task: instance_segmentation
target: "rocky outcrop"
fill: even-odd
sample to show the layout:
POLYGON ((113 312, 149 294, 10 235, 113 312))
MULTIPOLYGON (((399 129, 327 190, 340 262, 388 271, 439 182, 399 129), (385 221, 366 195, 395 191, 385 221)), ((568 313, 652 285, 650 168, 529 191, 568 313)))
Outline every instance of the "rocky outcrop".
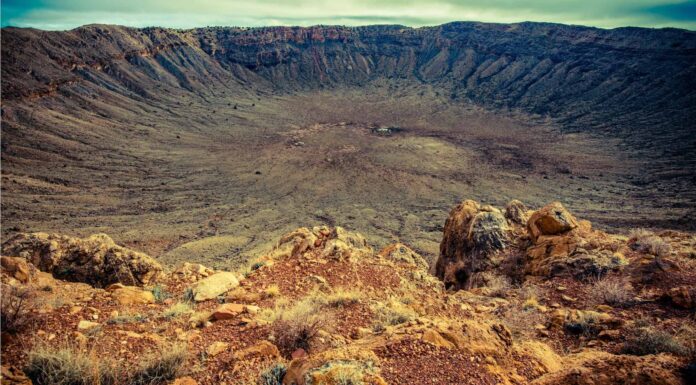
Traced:
POLYGON ((347 259, 369 255, 373 252, 372 248, 367 245, 367 241, 361 234, 347 231, 341 227, 330 228, 325 226, 310 228, 300 228, 282 237, 274 248, 264 257, 271 260, 286 257, 297 257, 306 253, 311 253, 316 256, 321 258, 340 259, 347 259))
POLYGON ((443 230, 443 239, 440 245, 440 254, 435 267, 436 276, 442 279, 447 287, 458 288, 467 288, 474 285, 474 276, 478 273, 488 270, 495 263, 494 259, 497 253, 506 248, 509 242, 510 229, 504 216, 499 210, 491 206, 482 206, 472 200, 466 200, 454 208, 450 213, 443 230))
POLYGON ((559 384, 576 385, 603 385, 626 384, 657 385, 680 385, 684 384, 678 373, 681 364, 673 357, 663 355, 644 357, 621 355, 613 355, 605 352, 595 351, 587 351, 580 354, 570 356, 564 360, 563 365, 564 369, 544 376, 532 382, 532 385, 555 385, 559 384))
POLYGON ((396 243, 386 247, 378 253, 380 256, 394 262, 416 267, 417 268, 423 270, 428 270, 428 265, 424 258, 409 247, 400 243, 396 243))
POLYGON ((104 234, 96 234, 83 239, 64 235, 40 233, 21 233, 5 242, 2 246, 2 252, 6 255, 22 257, 41 270, 52 273, 56 278, 79 282, 84 282, 95 286, 104 287, 114 283, 139 286, 151 284, 156 280, 162 271, 160 264, 147 255, 115 244, 111 238, 104 234))
POLYGON ((555 276, 570 275, 580 279, 600 276, 609 271, 619 269, 627 263, 623 255, 613 250, 618 249, 617 241, 605 233, 593 230, 591 224, 587 221, 579 221, 558 202, 554 202, 534 212, 526 225, 534 243, 526 250, 526 272, 532 275, 555 276))

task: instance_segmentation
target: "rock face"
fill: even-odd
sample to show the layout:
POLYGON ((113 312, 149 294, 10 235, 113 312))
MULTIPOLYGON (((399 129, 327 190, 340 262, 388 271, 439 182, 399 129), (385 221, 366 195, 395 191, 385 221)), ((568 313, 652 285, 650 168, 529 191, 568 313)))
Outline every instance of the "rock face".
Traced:
POLYGON ((499 210, 489 206, 480 206, 476 201, 466 200, 457 206, 451 211, 445 224, 443 238, 440 247, 440 255, 436 263, 435 272, 438 277, 442 279, 447 287, 462 288, 471 287, 474 274, 485 271, 491 267, 493 263, 492 259, 498 251, 504 250, 507 246, 510 229, 504 216, 499 210))
POLYGON ((87 283, 95 286, 104 287, 110 284, 119 282, 128 285, 142 286, 153 283, 162 271, 162 267, 153 259, 145 254, 116 245, 112 239, 104 234, 96 234, 83 239, 56 234, 36 233, 21 233, 10 239, 2 245, 3 254, 22 257, 41 270, 52 273, 56 278, 87 283))
POLYGON ((423 257, 404 244, 396 243, 386 247, 380 251, 379 256, 398 263, 403 263, 407 265, 413 266, 423 270, 428 270, 428 265, 423 257))

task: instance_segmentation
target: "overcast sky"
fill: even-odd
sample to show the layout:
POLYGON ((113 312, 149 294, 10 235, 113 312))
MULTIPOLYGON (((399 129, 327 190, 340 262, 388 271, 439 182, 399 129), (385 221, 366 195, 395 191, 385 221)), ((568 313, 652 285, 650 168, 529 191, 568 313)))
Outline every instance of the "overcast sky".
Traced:
POLYGON ((314 25, 319 24, 345 25, 398 24, 413 26, 435 25, 453 21, 511 22, 538 21, 587 25, 608 28, 625 26, 662 27, 676 27, 696 30, 696 0, 540 0, 536 1, 506 0, 316 0, 134 0, 2 0, 2 26, 17 26, 56 30, 70 29, 81 25, 95 23, 115 24, 139 27, 156 26, 183 28, 210 26, 314 25))

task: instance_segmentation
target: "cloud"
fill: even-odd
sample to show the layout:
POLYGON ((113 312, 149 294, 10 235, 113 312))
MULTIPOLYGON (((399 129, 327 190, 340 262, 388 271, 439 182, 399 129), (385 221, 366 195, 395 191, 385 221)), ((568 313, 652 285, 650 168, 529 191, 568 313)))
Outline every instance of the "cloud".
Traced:
POLYGON ((85 0, 2 0, 2 24, 47 29, 70 29, 81 25, 93 23, 119 24, 138 27, 155 26, 186 28, 214 25, 246 26, 338 24, 353 25, 380 24, 400 24, 412 26, 436 25, 452 21, 471 20, 490 22, 506 22, 538 21, 588 25, 608 28, 626 26, 696 28, 696 0, 544 0, 530 1, 508 0, 435 0, 431 1, 397 0, 370 1, 366 0, 265 0, 249 1, 227 0, 119 0, 104 1, 85 0))

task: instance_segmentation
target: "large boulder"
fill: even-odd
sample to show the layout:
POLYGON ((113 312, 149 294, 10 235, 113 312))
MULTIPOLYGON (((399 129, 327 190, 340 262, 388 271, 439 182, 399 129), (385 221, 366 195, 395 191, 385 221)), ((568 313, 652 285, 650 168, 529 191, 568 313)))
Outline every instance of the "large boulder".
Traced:
POLYGON ((438 277, 442 279, 447 287, 458 289, 471 287, 475 284, 474 275, 489 269, 495 264, 494 257, 508 246, 510 233, 510 229, 504 216, 500 211, 490 206, 481 206, 473 200, 466 200, 454 208, 450 213, 444 227, 443 238, 440 247, 440 255, 436 263, 435 272, 438 277))
POLYGON ((527 223, 530 235, 535 239, 542 235, 556 235, 570 231, 578 226, 577 220, 563 206, 560 202, 552 202, 532 214, 527 223))
POLYGON ((94 286, 103 287, 119 282, 128 285, 140 286, 152 284, 158 277, 162 271, 161 265, 147 255, 115 244, 111 238, 104 234, 96 234, 83 239, 64 235, 40 233, 21 233, 6 241, 2 246, 3 254, 13 256, 23 257, 41 270, 52 273, 56 278, 79 282, 84 282, 94 286))
POLYGON ((231 272, 219 272, 197 282, 191 287, 191 292, 193 299, 197 302, 213 299, 240 285, 237 275, 231 272))

